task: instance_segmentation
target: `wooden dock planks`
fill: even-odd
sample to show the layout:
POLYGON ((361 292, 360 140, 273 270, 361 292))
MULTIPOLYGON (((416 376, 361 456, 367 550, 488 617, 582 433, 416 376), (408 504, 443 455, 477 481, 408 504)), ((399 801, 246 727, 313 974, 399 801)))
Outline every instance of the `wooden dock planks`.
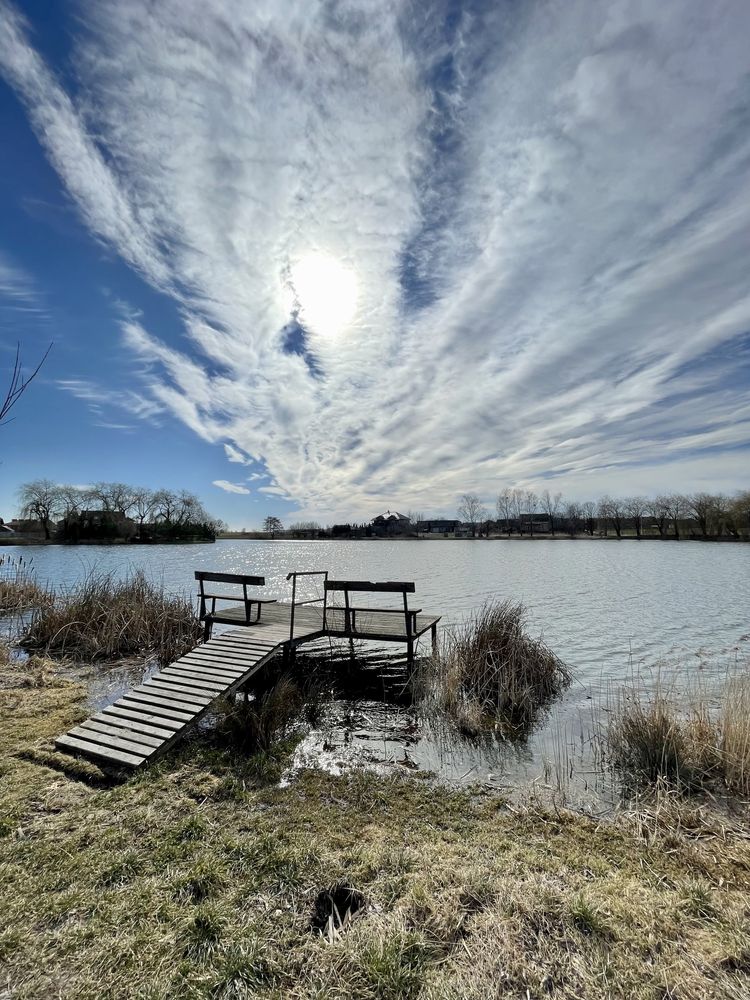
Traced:
POLYGON ((219 698, 229 695, 244 683, 279 650, 281 643, 266 640, 245 642, 243 636, 236 640, 233 633, 225 633, 196 648, 135 687, 109 706, 55 740, 57 749, 117 768, 138 768, 162 753, 198 721, 219 698))
MULTIPOLYGON (((346 632, 344 609, 329 606, 325 623, 320 607, 295 606, 293 641, 290 641, 291 605, 279 603, 265 605, 260 622, 218 634, 136 686, 110 705, 56 740, 57 749, 120 769, 137 768, 155 759, 199 721, 220 698, 231 694, 248 681, 265 663, 288 647, 326 635, 400 642, 407 640, 404 625, 396 614, 366 609, 358 610, 356 633, 346 632)), ((412 640, 435 627, 440 617, 415 613, 412 640)), ((244 607, 237 608, 238 625, 244 620, 244 607)))

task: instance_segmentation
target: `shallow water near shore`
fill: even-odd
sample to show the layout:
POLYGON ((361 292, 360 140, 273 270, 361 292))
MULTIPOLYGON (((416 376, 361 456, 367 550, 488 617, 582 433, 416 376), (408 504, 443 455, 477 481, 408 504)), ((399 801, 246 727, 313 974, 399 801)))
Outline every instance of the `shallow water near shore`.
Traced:
MULTIPOLYGON (((730 670, 746 664, 750 653, 750 546, 677 543, 544 539, 532 542, 471 540, 449 541, 220 541, 213 545, 125 547, 25 547, 24 558, 32 557, 39 580, 67 587, 92 569, 122 573, 139 566, 172 592, 193 593, 195 569, 265 574, 268 595, 289 600, 288 571, 322 569, 346 578, 415 580, 415 606, 442 615, 445 626, 458 622, 490 598, 522 600, 528 608, 530 634, 541 636, 570 667, 574 678, 570 688, 540 716, 536 727, 522 739, 491 738, 473 743, 453 737, 432 721, 418 717, 408 708, 372 700, 351 702, 338 698, 327 706, 324 720, 301 741, 292 768, 313 764, 335 770, 355 766, 429 772, 450 783, 486 783, 498 788, 562 790, 580 804, 611 801, 612 793, 595 761, 591 737, 616 689, 635 675, 648 687, 658 679, 678 697, 700 688, 709 697, 730 670)), ((115 670, 86 670, 93 705, 98 708, 116 698, 143 671, 143 664, 115 670)), ((388 650, 369 650, 371 664, 388 655, 388 650)))

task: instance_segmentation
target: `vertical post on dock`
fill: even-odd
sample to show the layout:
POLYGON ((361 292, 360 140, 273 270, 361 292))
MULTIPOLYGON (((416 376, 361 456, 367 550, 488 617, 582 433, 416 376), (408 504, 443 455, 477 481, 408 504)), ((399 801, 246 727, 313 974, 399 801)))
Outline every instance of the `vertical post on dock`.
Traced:
POLYGON ((431 627, 432 654, 434 656, 438 653, 438 648, 437 621, 431 627))

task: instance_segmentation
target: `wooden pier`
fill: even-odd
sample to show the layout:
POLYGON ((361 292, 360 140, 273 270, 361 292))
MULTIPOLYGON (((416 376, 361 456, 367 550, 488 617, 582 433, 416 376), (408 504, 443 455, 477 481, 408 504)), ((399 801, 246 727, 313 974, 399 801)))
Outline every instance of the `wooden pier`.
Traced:
POLYGON ((406 644, 408 662, 413 660, 415 642, 429 631, 435 647, 439 617, 409 607, 407 594, 414 592, 414 583, 328 580, 328 573, 292 573, 292 602, 272 601, 249 593, 247 587, 263 587, 264 578, 214 573, 196 573, 200 586, 201 618, 206 624, 205 640, 182 657, 156 673, 109 706, 55 740, 58 749, 117 768, 137 768, 155 759, 193 727, 218 700, 247 688, 261 669, 280 653, 286 662, 292 659, 298 646, 325 636, 348 639, 353 648, 354 639, 406 644), (362 593, 401 593, 404 606, 397 608, 354 606, 350 595, 362 593), (324 597, 310 601, 296 601, 298 576, 323 576, 324 597), (242 587, 242 597, 210 593, 205 584, 222 583, 242 587), (343 594, 343 607, 329 605, 329 594, 343 594), (241 626, 212 636, 215 624, 241 626), (217 608, 216 601, 231 602, 229 607, 217 608))

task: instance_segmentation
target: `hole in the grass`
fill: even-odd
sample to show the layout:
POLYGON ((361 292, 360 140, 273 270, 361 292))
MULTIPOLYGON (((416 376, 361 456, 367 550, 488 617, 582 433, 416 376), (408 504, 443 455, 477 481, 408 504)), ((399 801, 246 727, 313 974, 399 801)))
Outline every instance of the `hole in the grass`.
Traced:
POLYGON ((365 897, 361 892, 346 884, 339 884, 320 891, 316 897, 310 922, 311 929, 324 933, 331 929, 339 929, 348 924, 354 914, 363 909, 365 902, 365 897))

